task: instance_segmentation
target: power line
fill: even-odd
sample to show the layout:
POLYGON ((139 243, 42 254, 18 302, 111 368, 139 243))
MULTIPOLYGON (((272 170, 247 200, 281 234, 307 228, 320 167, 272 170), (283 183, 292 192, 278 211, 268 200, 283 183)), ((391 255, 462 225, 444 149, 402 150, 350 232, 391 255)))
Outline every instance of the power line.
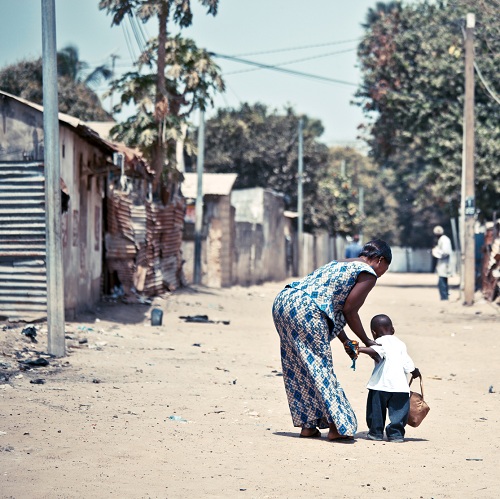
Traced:
MULTIPOLYGON (((500 100, 497 95, 493 92, 484 78, 475 61, 474 59, 473 65, 475 70, 484 86, 486 90, 488 95, 499 104, 500 104, 500 100)), ((464 40, 468 39, 466 38, 466 32, 463 26, 464 25, 460 25, 461 29, 464 40)))
POLYGON ((289 51, 302 50, 311 48, 315 48, 342 44, 346 43, 357 42, 361 40, 361 38, 357 38, 355 39, 345 40, 341 41, 331 42, 319 44, 302 46, 298 46, 280 49, 271 50, 256 52, 243 53, 233 55, 236 57, 241 57, 257 55, 269 54, 289 51))
POLYGON ((126 28, 125 22, 121 24, 124 35, 124 36, 129 54, 132 60, 136 60, 136 57, 134 52, 133 49, 127 27, 126 28))
POLYGON ((128 20, 137 45, 139 49, 140 54, 144 51, 143 39, 142 41, 136 22, 136 18, 135 18, 133 13, 128 14, 128 20))
MULTIPOLYGON (((297 59, 276 64, 272 65, 275 67, 279 67, 283 66, 312 60, 327 57, 334 55, 350 52, 357 50, 357 48, 344 49, 344 50, 325 53, 314 56, 310 56, 305 58, 297 59)), ((264 68, 251 68, 253 69, 242 70, 229 72, 224 75, 229 75, 253 71, 257 71, 264 68)))
POLYGON ((147 46, 148 40, 149 37, 146 37, 145 33, 145 29, 143 29, 143 23, 139 21, 135 12, 134 10, 133 13, 133 17, 139 34, 142 39, 143 45, 145 47, 147 46))
POLYGON ((493 100, 495 100, 499 105, 500 103, 500 99, 489 86, 478 67, 475 61, 474 62, 474 67, 477 73, 487 92, 493 100))
POLYGON ((235 57, 211 52, 210 54, 211 56, 229 60, 241 63, 255 66, 261 69, 267 69, 285 73, 287 74, 309 78, 327 82, 341 84, 351 86, 358 87, 358 85, 354 83, 322 76, 283 68, 272 65, 265 64, 252 61, 235 57))

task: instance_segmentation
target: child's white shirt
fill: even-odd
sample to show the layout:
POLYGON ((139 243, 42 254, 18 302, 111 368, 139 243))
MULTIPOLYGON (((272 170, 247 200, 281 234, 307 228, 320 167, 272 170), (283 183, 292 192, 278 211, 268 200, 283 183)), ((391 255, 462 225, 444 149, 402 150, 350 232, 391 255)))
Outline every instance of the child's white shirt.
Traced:
POLYGON ((382 359, 380 362, 376 363, 370 379, 367 385, 368 389, 390 392, 410 392, 406 374, 411 373, 415 368, 414 364, 407 352, 406 345, 400 340, 393 335, 385 335, 376 340, 379 345, 374 345, 370 347, 377 352, 382 359))

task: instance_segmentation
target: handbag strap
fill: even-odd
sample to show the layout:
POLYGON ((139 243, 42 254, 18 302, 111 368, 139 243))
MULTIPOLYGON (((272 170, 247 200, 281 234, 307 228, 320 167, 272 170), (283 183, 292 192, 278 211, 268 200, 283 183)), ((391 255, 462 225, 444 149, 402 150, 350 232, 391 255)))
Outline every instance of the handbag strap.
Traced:
MULTIPOLYGON (((420 389, 423 400, 424 398, 423 381, 421 374, 420 376, 418 376, 418 377, 420 381, 420 389)), ((410 387, 414 378, 412 377, 409 383, 409 385, 410 387)))

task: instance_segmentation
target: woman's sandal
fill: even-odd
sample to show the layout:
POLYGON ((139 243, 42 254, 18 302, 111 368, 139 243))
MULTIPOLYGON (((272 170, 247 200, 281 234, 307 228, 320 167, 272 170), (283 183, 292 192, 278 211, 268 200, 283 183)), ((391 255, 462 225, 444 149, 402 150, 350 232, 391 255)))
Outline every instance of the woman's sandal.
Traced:
POLYGON ((321 436, 321 432, 316 427, 315 432, 314 432, 310 435, 305 435, 299 434, 299 437, 302 438, 320 438, 321 436))
POLYGON ((331 442, 336 442, 349 443, 354 441, 354 437, 352 436, 339 436, 337 437, 333 438, 329 438, 327 439, 331 442))

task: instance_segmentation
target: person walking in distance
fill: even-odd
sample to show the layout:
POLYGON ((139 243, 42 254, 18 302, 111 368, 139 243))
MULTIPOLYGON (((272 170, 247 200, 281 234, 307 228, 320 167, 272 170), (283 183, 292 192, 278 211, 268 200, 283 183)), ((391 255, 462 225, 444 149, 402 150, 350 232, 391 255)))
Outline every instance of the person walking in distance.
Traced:
POLYGON ((438 277, 438 288, 441 301, 449 300, 449 293, 448 278, 452 275, 450 263, 450 258, 452 251, 452 247, 450 238, 444 234, 444 230, 443 227, 438 225, 434 227, 433 232, 436 239, 435 245, 432 250, 432 255, 437 259, 436 270, 438 277))
POLYGON ((362 247, 360 243, 359 242, 359 236, 360 235, 357 234, 353 235, 352 242, 346 247, 345 252, 345 257, 346 259, 353 258, 357 258, 361 252, 362 251, 362 247))

